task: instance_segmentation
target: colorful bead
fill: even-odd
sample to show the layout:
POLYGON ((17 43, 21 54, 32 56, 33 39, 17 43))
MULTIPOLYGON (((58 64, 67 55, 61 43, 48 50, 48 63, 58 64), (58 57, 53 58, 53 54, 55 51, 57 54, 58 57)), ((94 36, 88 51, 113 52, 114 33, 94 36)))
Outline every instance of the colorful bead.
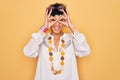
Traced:
POLYGON ((64 43, 66 42, 62 39, 61 42, 64 43))
POLYGON ((51 44, 52 42, 52 40, 49 40, 48 43, 51 44))
POLYGON ((51 52, 52 50, 51 46, 49 49, 48 47, 48 51, 51 52))
MULTIPOLYGON (((50 58, 49 56, 49 59, 50 63, 54 63, 52 62, 53 60, 53 53, 52 52, 53 48, 51 47, 50 46, 48 49, 50 58)), ((55 70, 53 64, 51 64, 51 71, 52 71, 54 75, 60 74, 62 71, 62 69, 58 70, 55 70)), ((60 60, 60 65, 62 65, 63 67, 64 63, 64 57, 65 53, 63 52, 64 51, 60 52, 61 57, 60 58, 61 62, 60 60)), ((50 37, 52 36, 48 37, 48 42, 50 45, 51 46, 52 42, 52 37, 50 37)), ((64 48, 65 44, 64 45, 65 42, 62 38, 61 43, 62 41, 61 47, 64 48)), ((63 48, 63 50, 64 50, 64 49, 63 48)), ((61 68, 62 68, 62 67, 61 66, 61 68)))
POLYGON ((65 57, 61 56, 61 60, 64 60, 64 58, 65 57))
POLYGON ((63 67, 64 63, 62 60, 60 63, 63 67))
POLYGON ((63 51, 60 53, 63 57, 65 53, 63 51))
POLYGON ((53 73, 55 76, 57 73, 56 69, 53 73))
POLYGON ((54 71, 54 67, 52 65, 51 70, 52 71, 54 71))
POLYGON ((52 37, 50 37, 52 36, 48 37, 48 40, 51 40, 52 37))
POLYGON ((62 43, 61 46, 64 47, 65 45, 66 44, 62 43))
POLYGON ((53 57, 51 55, 49 58, 50 61, 53 61, 53 57))
POLYGON ((59 70, 58 69, 57 74, 59 74, 63 71, 59 70))
POLYGON ((50 54, 48 55, 53 56, 53 53, 51 52, 48 53, 50 54))

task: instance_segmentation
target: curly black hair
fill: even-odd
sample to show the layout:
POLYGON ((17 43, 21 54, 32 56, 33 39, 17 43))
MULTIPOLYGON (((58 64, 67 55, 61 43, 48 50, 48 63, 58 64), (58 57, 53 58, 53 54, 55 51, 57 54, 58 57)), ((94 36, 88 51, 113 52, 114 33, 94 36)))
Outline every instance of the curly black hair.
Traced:
POLYGON ((63 12, 60 10, 63 9, 66 13, 66 6, 64 4, 58 3, 54 3, 56 4, 52 4, 47 8, 48 10, 48 14, 49 14, 51 9, 52 9, 51 16, 59 15, 63 15, 63 12))

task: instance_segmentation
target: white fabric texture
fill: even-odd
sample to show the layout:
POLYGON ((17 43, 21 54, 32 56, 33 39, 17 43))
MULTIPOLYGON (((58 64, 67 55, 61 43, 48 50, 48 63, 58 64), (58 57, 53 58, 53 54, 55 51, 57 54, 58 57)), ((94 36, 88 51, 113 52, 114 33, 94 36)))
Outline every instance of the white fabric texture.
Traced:
MULTIPOLYGON (((54 41, 54 37, 50 34, 46 34, 40 30, 37 32, 32 34, 32 36, 30 40, 26 45, 24 48, 24 54, 25 56, 34 58, 38 57, 38 59, 36 71, 35 75, 34 80, 79 80, 77 68, 76 57, 77 56, 81 57, 86 56, 90 54, 90 48, 85 37, 82 33, 80 33, 77 31, 72 34, 65 33, 59 38, 62 39, 62 37, 65 41, 65 47, 64 51, 65 53, 64 58, 65 58, 64 60, 65 64, 64 64, 62 73, 61 74, 53 75, 53 74, 50 68, 49 54, 48 49, 49 45, 48 47, 48 37, 51 36, 52 36, 52 40, 54 41)), ((56 49, 54 45, 55 44, 52 44, 54 55, 53 54, 54 59, 53 64, 54 62, 54 66, 56 70, 59 69, 60 65, 60 53, 61 49, 60 44, 59 42, 58 51, 56 49)))

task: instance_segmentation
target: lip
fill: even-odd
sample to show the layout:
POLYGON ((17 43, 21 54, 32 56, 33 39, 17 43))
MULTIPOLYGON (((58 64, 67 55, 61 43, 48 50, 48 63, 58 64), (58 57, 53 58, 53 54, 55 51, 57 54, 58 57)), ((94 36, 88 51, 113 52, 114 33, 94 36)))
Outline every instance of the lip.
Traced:
POLYGON ((61 28, 57 26, 54 27, 55 30, 59 30, 61 28))

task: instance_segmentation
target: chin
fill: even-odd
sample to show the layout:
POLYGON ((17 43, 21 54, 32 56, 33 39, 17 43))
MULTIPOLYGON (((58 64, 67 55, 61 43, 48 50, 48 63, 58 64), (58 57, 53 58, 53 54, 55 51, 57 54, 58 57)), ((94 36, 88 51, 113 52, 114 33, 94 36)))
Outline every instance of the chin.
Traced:
POLYGON ((62 28, 61 28, 58 30, 57 30, 53 28, 52 27, 52 32, 56 34, 61 34, 62 32, 62 28))
POLYGON ((63 32, 61 31, 53 31, 53 33, 57 34, 61 34, 63 32))

